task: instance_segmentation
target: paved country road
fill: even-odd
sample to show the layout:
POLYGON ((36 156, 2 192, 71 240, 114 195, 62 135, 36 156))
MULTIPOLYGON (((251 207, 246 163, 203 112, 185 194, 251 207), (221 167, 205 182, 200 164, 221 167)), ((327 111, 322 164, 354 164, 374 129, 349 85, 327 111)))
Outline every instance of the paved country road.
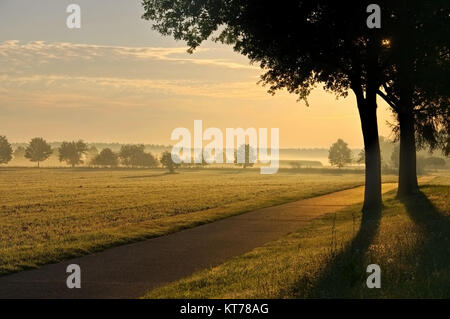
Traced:
MULTIPOLYGON (((313 219, 339 210, 346 206, 362 202, 364 186, 347 190, 250 212, 168 235, 135 243, 108 249, 98 253, 77 258, 56 264, 47 265, 37 269, 0 277, 0 298, 138 298, 151 289, 185 277, 199 270, 220 264, 232 257, 242 254, 300 228, 313 219), (81 268, 81 289, 68 289, 66 285, 67 274, 66 269, 69 264, 78 264, 81 268)), ((383 193, 397 188, 396 184, 383 184, 383 193)))

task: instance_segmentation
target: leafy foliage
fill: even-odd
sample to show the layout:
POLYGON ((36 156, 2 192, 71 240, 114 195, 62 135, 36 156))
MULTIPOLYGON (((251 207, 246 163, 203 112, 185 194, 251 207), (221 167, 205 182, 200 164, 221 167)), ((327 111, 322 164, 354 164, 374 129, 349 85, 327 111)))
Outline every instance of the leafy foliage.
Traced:
POLYGON ((262 77, 262 82, 269 85, 269 92, 274 93, 277 89, 285 88, 292 93, 298 94, 304 101, 317 82, 323 83, 324 89, 335 92, 339 96, 346 96, 351 86, 356 87, 359 81, 361 90, 365 87, 362 81, 374 60, 369 61, 369 55, 376 54, 383 49, 378 43, 369 41, 371 37, 379 38, 379 34, 367 28, 365 18, 368 1, 346 1, 345 3, 333 1, 291 1, 275 5, 270 1, 229 0, 225 1, 205 0, 189 1, 143 0, 145 12, 143 18, 154 22, 153 27, 163 35, 170 35, 179 40, 186 40, 191 52, 209 37, 226 44, 233 45, 235 50, 248 57, 251 61, 259 63, 266 72, 262 77), (369 46, 374 52, 368 52, 369 46))
POLYGON ((83 155, 87 153, 88 149, 87 144, 80 140, 76 142, 75 141, 69 142, 63 142, 59 148, 59 159, 62 163, 64 161, 73 167, 84 162, 82 159, 83 155))
MULTIPOLYGON (((389 62, 384 71, 382 88, 378 93, 392 108, 393 112, 398 116, 402 114, 411 114, 414 118, 417 145, 421 148, 427 147, 431 150, 442 149, 446 154, 450 154, 450 127, 448 123, 450 98, 450 40, 448 36, 450 29, 449 17, 450 13, 450 6, 448 1, 437 0, 432 2, 418 1, 408 1, 407 5, 400 1, 392 1, 383 7, 384 15, 390 17, 383 22, 388 36, 385 45, 389 52, 389 62)), ((398 122, 393 125, 394 133, 400 138, 400 121, 397 117, 398 122)))
MULTIPOLYGON (((355 93, 363 131, 367 159, 366 164, 367 185, 363 210, 381 207, 381 175, 377 120, 376 115, 376 95, 383 81, 385 65, 389 65, 388 48, 382 45, 385 28, 368 30, 366 22, 368 1, 327 1, 323 0, 287 1, 280 3, 264 0, 227 0, 223 1, 207 0, 180 0, 176 1, 158 0, 143 0, 144 12, 143 18, 152 21, 154 29, 165 35, 170 35, 177 39, 186 41, 192 53, 204 40, 210 38, 233 46, 234 50, 249 58, 252 63, 258 63, 263 71, 260 83, 268 86, 269 94, 284 89, 296 95, 308 105, 307 97, 318 84, 322 85, 323 89, 333 93, 338 97, 346 97, 351 89, 355 93)), ((378 3, 382 7, 389 2, 385 0, 378 3)))
POLYGON ((0 164, 5 164, 9 162, 12 158, 12 149, 10 144, 5 136, 0 136, 0 164))
POLYGON ((51 147, 43 138, 38 137, 32 139, 26 149, 25 154, 25 158, 26 158, 33 162, 37 162, 39 168, 39 163, 49 158, 53 151, 51 147))
POLYGON ((96 156, 94 158, 91 162, 92 165, 99 166, 103 166, 114 167, 118 166, 119 162, 118 155, 108 148, 105 148, 96 156))
POLYGON ((331 164, 340 168, 352 162, 351 155, 351 150, 348 148, 347 143, 345 143, 342 139, 338 139, 336 143, 335 143, 330 147, 329 154, 329 160, 331 164))
POLYGON ((119 154, 120 159, 125 166, 138 167, 157 167, 158 163, 156 158, 150 153, 145 153, 145 146, 141 144, 142 145, 125 145, 121 147, 119 154))
POLYGON ((176 163, 175 163, 172 158, 172 154, 169 152, 167 151, 162 154, 160 161, 163 167, 167 168, 171 173, 174 172, 175 168, 176 168, 180 165, 176 163))

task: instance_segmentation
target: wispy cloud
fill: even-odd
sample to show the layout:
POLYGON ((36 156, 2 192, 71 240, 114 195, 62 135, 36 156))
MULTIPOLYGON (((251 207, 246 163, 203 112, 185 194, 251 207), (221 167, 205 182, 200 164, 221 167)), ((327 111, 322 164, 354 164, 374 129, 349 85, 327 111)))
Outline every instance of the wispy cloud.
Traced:
POLYGON ((207 58, 198 57, 203 53, 213 51, 216 49, 206 48, 199 48, 196 54, 191 55, 187 53, 187 47, 142 47, 120 46, 111 46, 87 44, 65 43, 67 42, 50 43, 43 41, 21 42, 17 40, 6 41, 0 42, 0 62, 6 63, 17 67, 21 65, 26 68, 30 68, 30 63, 37 64, 47 64, 56 61, 68 61, 79 60, 84 61, 100 59, 115 60, 151 60, 168 61, 178 63, 188 63, 234 69, 258 69, 250 64, 240 63, 227 59, 207 58))
POLYGON ((158 101, 162 104, 179 99, 187 98, 191 99, 206 98, 213 99, 258 100, 265 96, 265 89, 256 85, 258 73, 254 71, 250 65, 223 58, 211 58, 219 55, 211 48, 201 48, 195 55, 188 55, 186 47, 136 47, 65 43, 49 43, 42 41, 22 42, 13 40, 0 42, 0 79, 3 91, 0 101, 3 105, 32 105, 36 107, 55 108, 75 107, 79 108, 138 107, 148 105, 148 101, 158 101))
POLYGON ((148 98, 151 96, 183 96, 217 98, 226 99, 228 98, 254 100, 265 98, 264 89, 253 82, 236 82, 214 83, 198 81, 174 80, 162 80, 140 79, 109 77, 90 77, 51 75, 12 76, 4 75, 0 75, 0 79, 5 89, 29 91, 37 91, 41 93, 47 92, 50 94, 67 91, 96 95, 118 96, 128 99, 134 96, 144 96, 148 98))

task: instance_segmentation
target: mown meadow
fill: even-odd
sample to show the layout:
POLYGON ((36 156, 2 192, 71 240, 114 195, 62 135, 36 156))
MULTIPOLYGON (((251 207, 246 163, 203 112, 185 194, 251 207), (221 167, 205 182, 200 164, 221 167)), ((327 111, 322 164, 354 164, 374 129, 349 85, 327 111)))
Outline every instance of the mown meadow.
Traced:
MULTIPOLYGON (((295 170, 284 170, 275 175, 261 175, 258 169, 186 169, 170 175, 161 169, 136 170, 130 169, 92 169, 84 168, 70 169, 0 168, 0 274, 5 274, 98 251, 113 246, 166 234, 258 208, 265 207, 362 185, 365 177, 360 173, 328 174, 303 173, 295 170)), ((386 176, 384 181, 395 181, 395 176, 386 176)))

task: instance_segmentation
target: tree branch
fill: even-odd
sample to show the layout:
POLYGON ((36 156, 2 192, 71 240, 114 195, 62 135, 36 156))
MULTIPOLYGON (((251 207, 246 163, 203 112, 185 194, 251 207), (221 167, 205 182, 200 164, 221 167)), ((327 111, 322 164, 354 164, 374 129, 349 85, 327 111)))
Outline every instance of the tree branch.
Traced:
POLYGON ((382 91, 378 90, 377 93, 379 96, 383 98, 383 100, 385 100, 388 105, 391 106, 394 111, 397 111, 397 107, 386 94, 385 95, 382 91))

